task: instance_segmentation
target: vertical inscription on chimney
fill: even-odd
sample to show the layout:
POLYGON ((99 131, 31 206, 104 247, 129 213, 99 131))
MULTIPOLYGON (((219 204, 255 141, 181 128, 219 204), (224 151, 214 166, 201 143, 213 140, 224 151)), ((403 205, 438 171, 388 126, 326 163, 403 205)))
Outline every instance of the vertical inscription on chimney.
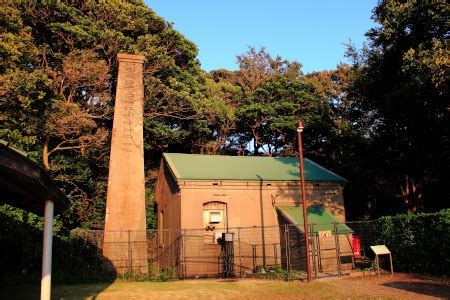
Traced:
POLYGON ((131 140, 132 138, 132 128, 133 120, 135 120, 133 108, 135 101, 136 94, 134 85, 136 77, 135 75, 136 69, 134 65, 130 63, 129 65, 125 67, 125 81, 123 87, 124 93, 125 93, 123 101, 124 107, 123 118, 123 128, 122 139, 123 137, 122 146, 122 150, 126 152, 132 152, 132 148, 133 144, 131 140))
POLYGON ((104 256, 109 259, 118 273, 133 272, 148 273, 147 260, 146 225, 145 212, 145 190, 143 144, 143 66, 144 56, 124 54, 118 54, 118 60, 119 66, 112 135, 105 223, 103 251, 104 256))

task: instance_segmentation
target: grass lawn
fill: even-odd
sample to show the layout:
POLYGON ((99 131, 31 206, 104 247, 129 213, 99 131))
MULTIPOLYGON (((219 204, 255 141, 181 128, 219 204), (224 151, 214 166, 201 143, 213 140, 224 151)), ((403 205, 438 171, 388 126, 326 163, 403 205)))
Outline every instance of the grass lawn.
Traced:
MULTIPOLYGON (((165 282, 131 282, 117 281, 111 284, 66 285, 53 287, 52 299, 192 299, 305 299, 367 298, 404 299, 417 299, 446 298, 450 296, 450 281, 445 279, 403 274, 399 274, 392 277, 388 276, 370 276, 337 278, 317 281, 309 284, 304 282, 295 281, 289 282, 282 281, 250 279, 224 280, 211 279, 207 280, 189 280, 165 282)), ((1 289, 0 298, 5 299, 32 299, 39 295, 39 289, 35 287, 27 287, 1 289)))

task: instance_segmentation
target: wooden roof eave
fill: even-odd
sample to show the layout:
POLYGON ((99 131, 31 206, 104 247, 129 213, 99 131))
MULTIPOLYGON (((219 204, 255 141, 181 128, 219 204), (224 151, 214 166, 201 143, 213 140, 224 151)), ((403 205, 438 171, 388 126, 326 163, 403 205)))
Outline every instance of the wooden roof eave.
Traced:
POLYGON ((39 215, 43 215, 45 202, 47 200, 53 201, 55 205, 55 214, 60 213, 68 207, 69 201, 66 197, 51 179, 47 173, 39 166, 28 158, 22 153, 10 147, 5 143, 0 143, 0 188, 1 194, 0 199, 0 203, 9 204, 21 208, 39 215))

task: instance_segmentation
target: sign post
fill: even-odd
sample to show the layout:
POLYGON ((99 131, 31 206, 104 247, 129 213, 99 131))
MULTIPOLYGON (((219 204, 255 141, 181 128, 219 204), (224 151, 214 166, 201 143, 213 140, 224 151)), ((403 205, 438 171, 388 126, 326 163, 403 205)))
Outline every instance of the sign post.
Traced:
POLYGON ((377 275, 379 275, 379 255, 389 255, 390 261, 391 276, 392 274, 393 276, 393 267, 392 256, 390 250, 384 245, 377 245, 373 246, 370 246, 371 250, 375 253, 376 257, 377 269, 377 275))

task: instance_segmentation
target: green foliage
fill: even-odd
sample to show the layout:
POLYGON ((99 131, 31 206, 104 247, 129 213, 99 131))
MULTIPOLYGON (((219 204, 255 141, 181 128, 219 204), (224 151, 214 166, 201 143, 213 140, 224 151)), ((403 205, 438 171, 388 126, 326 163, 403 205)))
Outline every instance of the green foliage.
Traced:
POLYGON ((148 267, 149 273, 147 274, 143 274, 134 272, 130 274, 131 273, 125 273, 118 276, 118 279, 129 281, 157 281, 162 282, 179 279, 178 273, 176 268, 174 267, 165 268, 161 268, 155 264, 149 263, 148 267))
MULTIPOLYGON (((39 283, 41 274, 43 226, 42 218, 26 212, 5 205, 0 208, 0 226, 2 230, 0 237, 0 258, 0 278, 4 285, 9 285, 39 283)), ((96 244, 85 237, 79 232, 75 232, 67 236, 60 236, 60 221, 56 221, 54 226, 53 247, 53 253, 52 282, 62 284, 102 282, 114 280, 116 273, 104 271, 103 266, 108 263, 103 258, 96 244)))
POLYGON ((373 215, 380 215, 408 210, 414 212, 448 207, 449 195, 448 190, 450 158, 450 115, 448 109, 449 90, 448 45, 448 23, 449 7, 445 2, 411 1, 381 1, 374 10, 373 19, 380 25, 366 33, 368 45, 360 51, 350 48, 348 53, 353 59, 356 72, 355 80, 349 85, 348 96, 352 112, 350 116, 353 123, 357 124, 370 143, 363 160, 371 170, 366 174, 369 181, 366 192, 373 215))
POLYGON ((157 227, 157 219, 156 204, 154 200, 154 185, 152 185, 151 189, 147 189, 149 190, 146 195, 145 199, 146 213, 146 221, 147 229, 156 229, 157 227))
POLYGON ((113 281, 117 275, 114 271, 108 271, 112 266, 108 267, 109 262, 103 257, 99 248, 92 241, 78 233, 72 233, 66 237, 55 237, 53 247, 53 264, 52 277, 54 282, 60 284, 92 283, 107 282, 113 281))
POLYGON ((408 214, 393 216, 387 216, 379 218, 375 223, 375 227, 378 244, 384 244, 390 249, 392 253, 395 270, 401 271, 434 274, 448 276, 450 275, 450 261, 448 257, 450 250, 450 208, 436 213, 422 214, 408 214))
MULTIPOLYGON (((202 121, 202 114, 207 111, 214 113, 216 106, 206 94, 203 74, 198 63, 196 46, 175 30, 165 20, 158 16, 141 1, 80 1, 3 1, 0 5, 1 16, 0 39, 0 118, 2 122, 0 137, 19 149, 29 152, 31 157, 42 163, 62 188, 71 201, 70 209, 61 217, 66 227, 102 228, 106 195, 113 102, 117 70, 116 57, 119 52, 138 53, 147 56, 144 68, 145 98, 145 117, 144 126, 146 171, 158 167, 161 152, 168 149, 168 145, 181 146, 209 130, 202 121)), ((151 189, 152 182, 147 182, 147 187, 151 189)))
MULTIPOLYGON (((44 227, 44 218, 34 214, 35 213, 28 212, 22 209, 18 208, 5 204, 0 206, 0 213, 4 219, 3 220, 5 223, 7 220, 11 221, 7 223, 6 228, 10 228, 15 224, 12 224, 16 221, 25 224, 31 228, 42 231, 44 227)), ((53 220, 53 233, 58 234, 62 231, 63 227, 63 223, 57 215, 53 220)), ((23 234, 27 234, 24 231, 23 234)))
POLYGON ((292 270, 291 269, 289 273, 283 269, 281 265, 266 266, 262 265, 255 266, 255 272, 251 274, 242 275, 245 277, 246 276, 253 278, 263 279, 280 280, 288 280, 286 281, 295 280, 304 280, 306 277, 306 272, 302 271, 292 270))
POLYGON ((239 71, 220 70, 204 73, 197 58, 198 48, 141 1, 8 1, 0 3, 0 137, 19 149, 27 151, 30 157, 43 165, 62 188, 71 201, 70 209, 60 218, 66 228, 102 228, 106 197, 110 142, 117 69, 116 57, 119 52, 144 54, 144 154, 146 175, 146 202, 148 227, 155 226, 153 187, 162 152, 245 155, 295 155, 296 143, 295 122, 301 118, 305 122, 304 142, 306 155, 349 179, 346 191, 347 212, 351 218, 372 217, 409 210, 414 211, 444 207, 448 196, 445 183, 449 181, 449 136, 450 120, 448 110, 448 49, 446 45, 448 6, 440 3, 383 1, 375 7, 373 19, 380 25, 367 33, 369 44, 361 52, 349 47, 348 53, 354 60, 353 66, 339 65, 337 69, 304 75, 299 62, 273 57, 263 48, 249 47, 248 51, 237 56, 239 71), (436 194, 445 195, 440 203, 436 194))
POLYGON ((36 219, 24 212, 7 206, 2 206, 0 214, 0 225, 2 229, 2 233, 0 236, 0 243, 2 246, 0 249, 0 257, 2 258, 0 262, 0 279, 6 284, 15 284, 21 277, 27 280, 39 280, 39 270, 41 265, 42 239, 42 231, 38 228, 42 227, 42 220, 36 219))
POLYGON ((316 137, 314 128, 323 128, 322 133, 328 136, 332 127, 330 115, 331 111, 327 100, 316 92, 313 85, 306 81, 300 70, 301 65, 297 62, 284 60, 280 57, 272 58, 263 47, 258 51, 251 46, 247 52, 237 57, 240 69, 234 73, 223 70, 217 70, 210 73, 215 82, 207 81, 207 86, 210 94, 214 97, 224 99, 219 102, 224 107, 219 109, 223 114, 216 116, 216 123, 212 127, 217 142, 222 141, 221 153, 260 155, 288 155, 286 149, 293 149, 296 135, 295 123, 301 117, 313 134, 306 135, 307 143, 313 151, 322 149, 324 137, 316 137), (249 154, 246 148, 251 149, 249 154))

